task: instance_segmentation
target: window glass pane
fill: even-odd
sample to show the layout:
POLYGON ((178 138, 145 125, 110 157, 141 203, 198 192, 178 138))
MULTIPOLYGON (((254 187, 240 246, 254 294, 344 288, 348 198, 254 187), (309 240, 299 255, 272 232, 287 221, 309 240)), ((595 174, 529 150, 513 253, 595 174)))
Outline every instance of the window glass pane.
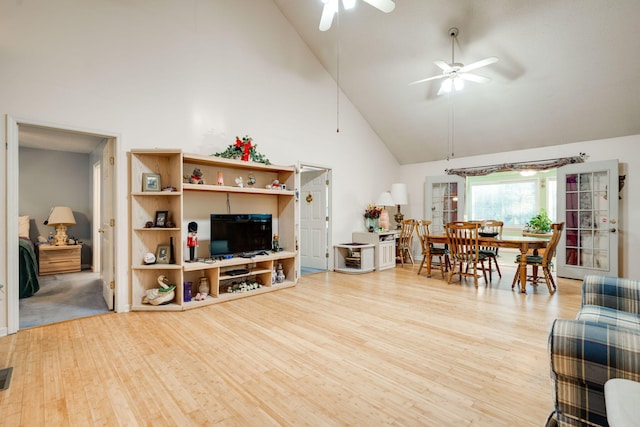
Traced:
POLYGON ((504 221, 505 226, 511 225, 524 226, 538 211, 537 180, 524 180, 519 181, 496 183, 478 183, 471 186, 471 220, 493 219, 504 221))
POLYGON ((556 207, 557 203, 557 180, 554 176, 554 178, 548 178, 546 187, 547 207, 547 212, 552 221, 556 222, 557 218, 557 211, 556 207))

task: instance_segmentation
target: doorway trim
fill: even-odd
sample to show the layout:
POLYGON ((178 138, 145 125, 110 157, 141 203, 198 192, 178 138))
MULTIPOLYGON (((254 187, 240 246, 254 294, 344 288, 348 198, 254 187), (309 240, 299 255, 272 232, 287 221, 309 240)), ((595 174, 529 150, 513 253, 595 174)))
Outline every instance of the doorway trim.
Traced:
MULTIPOLYGON (((302 183, 301 176, 304 170, 323 171, 326 173, 327 181, 327 188, 326 209, 328 213, 327 216, 327 226, 326 249, 328 255, 327 262, 327 270, 329 271, 333 270, 334 263, 332 246, 332 169, 326 166, 308 162, 298 161, 297 166, 297 172, 296 186, 298 194, 297 198, 299 201, 302 194, 301 181, 302 183)), ((297 217, 299 218, 299 222, 297 225, 297 235, 301 236, 302 221, 301 214, 301 206, 299 203, 297 217)), ((299 256, 300 260, 299 268, 301 269, 302 265, 301 256, 299 256)), ((302 247, 301 242, 297 246, 302 247)), ((300 278, 300 270, 298 276, 300 278)))
MULTIPOLYGON (((5 221, 6 239, 5 256, 7 276, 7 283, 19 283, 18 249, 12 242, 18 242, 18 228, 9 224, 19 216, 19 163, 19 126, 23 125, 40 127, 63 131, 89 134, 114 139, 116 145, 115 154, 119 157, 117 148, 121 137, 118 133, 101 131, 60 124, 51 123, 15 117, 7 114, 5 120, 7 140, 6 161, 6 214, 5 221)), ((7 328, 7 334, 16 333, 19 329, 19 288, 15 286, 6 286, 7 328)), ((114 312, 127 311, 126 288, 121 287, 128 282, 125 281, 121 263, 116 263, 115 268, 116 285, 115 294, 116 294, 114 312)), ((121 218, 120 211, 121 207, 118 201, 118 188, 126 184, 119 182, 121 178, 117 172, 117 165, 122 164, 122 159, 115 158, 115 181, 114 195, 116 218, 121 218)), ((114 234, 114 240, 112 249, 114 253, 119 246, 118 231, 126 228, 126 224, 119 224, 120 225, 114 234)))

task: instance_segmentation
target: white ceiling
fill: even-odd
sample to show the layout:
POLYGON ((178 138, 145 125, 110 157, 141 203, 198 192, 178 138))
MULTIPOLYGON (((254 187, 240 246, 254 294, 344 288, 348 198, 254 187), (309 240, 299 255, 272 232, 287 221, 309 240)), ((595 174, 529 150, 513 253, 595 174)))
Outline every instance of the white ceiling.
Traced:
POLYGON ((321 0, 273 0, 334 79, 339 58, 339 86, 401 163, 406 164, 445 159, 449 152, 460 157, 636 134, 640 133, 640 32, 637 28, 640 15, 640 0, 395 0, 395 10, 388 15, 359 0, 354 10, 340 12, 339 23, 326 32, 317 30, 323 4, 321 0), (461 30, 455 48, 455 61, 467 64, 495 55, 501 61, 474 71, 493 80, 486 84, 467 83, 464 91, 451 97, 435 95, 442 80, 409 86, 410 82, 440 73, 433 60, 451 61, 451 40, 447 32, 451 26, 461 30))

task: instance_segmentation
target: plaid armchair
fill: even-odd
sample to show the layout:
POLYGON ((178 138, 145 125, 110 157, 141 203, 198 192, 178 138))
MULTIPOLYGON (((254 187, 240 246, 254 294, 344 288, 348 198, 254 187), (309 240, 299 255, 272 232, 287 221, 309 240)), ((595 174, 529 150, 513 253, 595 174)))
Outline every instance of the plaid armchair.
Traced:
POLYGON ((557 319, 552 326, 549 338, 549 348, 551 363, 551 374, 555 407, 547 422, 547 426, 607 426, 604 392, 604 383, 611 378, 624 378, 640 382, 640 280, 590 275, 584 278, 582 286, 582 301, 581 308, 575 320, 557 319))

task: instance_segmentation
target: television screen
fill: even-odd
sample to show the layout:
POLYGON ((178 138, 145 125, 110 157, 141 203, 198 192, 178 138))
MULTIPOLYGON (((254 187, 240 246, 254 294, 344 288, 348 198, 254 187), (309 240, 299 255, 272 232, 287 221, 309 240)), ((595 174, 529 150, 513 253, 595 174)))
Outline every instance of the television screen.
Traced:
POLYGON ((226 255, 240 255, 244 253, 265 250, 270 250, 272 246, 272 214, 211 214, 211 226, 210 255, 212 258, 226 255))

